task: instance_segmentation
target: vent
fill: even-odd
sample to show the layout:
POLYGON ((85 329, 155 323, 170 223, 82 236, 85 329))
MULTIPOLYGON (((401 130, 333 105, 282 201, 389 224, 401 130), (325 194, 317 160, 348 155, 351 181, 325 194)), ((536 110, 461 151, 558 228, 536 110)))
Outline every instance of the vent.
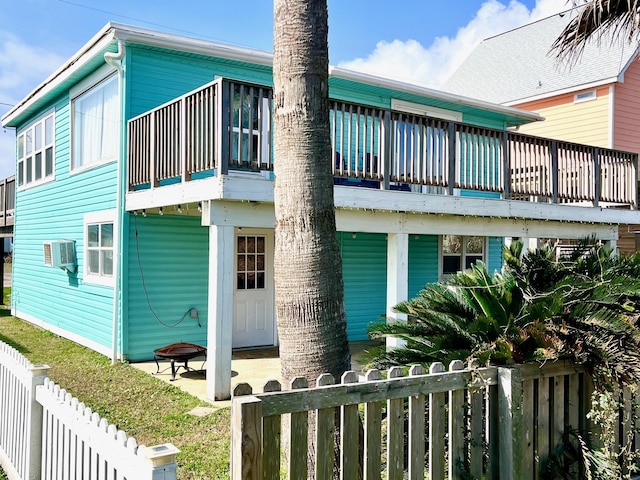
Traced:
POLYGON ((75 257, 75 242, 71 240, 59 240, 57 241, 52 241, 44 242, 43 246, 44 260, 44 265, 51 267, 55 267, 64 269, 70 272, 75 272, 76 268, 75 257))

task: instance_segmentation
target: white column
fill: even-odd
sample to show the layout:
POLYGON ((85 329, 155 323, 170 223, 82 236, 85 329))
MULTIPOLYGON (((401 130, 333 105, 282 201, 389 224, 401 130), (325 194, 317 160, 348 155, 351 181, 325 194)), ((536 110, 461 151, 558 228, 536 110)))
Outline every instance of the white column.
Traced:
MULTIPOLYGON (((409 261, 408 257, 409 249, 409 238, 408 234, 393 234, 389 233, 387 243, 387 313, 387 321, 394 320, 407 321, 406 315, 394 312, 393 307, 397 304, 408 299, 408 279, 409 281, 408 269, 409 261)), ((387 338, 387 348, 403 346, 406 342, 393 338, 387 338)))
POLYGON ((232 326, 233 320, 233 283, 234 261, 234 226, 210 225, 209 230, 209 285, 208 289, 207 376, 207 397, 216 400, 230 399, 231 393, 232 326))

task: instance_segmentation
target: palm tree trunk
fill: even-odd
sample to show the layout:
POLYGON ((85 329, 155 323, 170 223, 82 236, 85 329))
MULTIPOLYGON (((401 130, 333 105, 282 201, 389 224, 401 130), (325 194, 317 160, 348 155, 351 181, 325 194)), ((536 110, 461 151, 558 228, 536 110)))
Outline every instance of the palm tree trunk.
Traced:
POLYGON ((276 219, 274 264, 276 309, 283 379, 286 385, 295 377, 304 376, 312 387, 321 373, 331 373, 337 381, 351 367, 347 341, 341 258, 336 233, 331 162, 328 87, 328 17, 326 0, 274 0, 274 119, 275 213, 276 219))

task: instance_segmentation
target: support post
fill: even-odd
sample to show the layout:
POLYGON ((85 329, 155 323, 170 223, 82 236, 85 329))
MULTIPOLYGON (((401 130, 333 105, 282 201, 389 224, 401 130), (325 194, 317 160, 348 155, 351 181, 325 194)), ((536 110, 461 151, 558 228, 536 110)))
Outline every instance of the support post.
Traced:
POLYGON ((520 480, 522 471, 522 460, 521 456, 522 448, 523 421, 522 402, 522 380, 520 370, 516 367, 512 368, 498 367, 498 401, 499 433, 498 437, 499 445, 499 479, 504 480, 520 480))
MULTIPOLYGON (((406 315, 397 313, 393 311, 393 307, 400 302, 408 299, 408 242, 408 234, 403 233, 399 234, 392 234, 388 234, 387 249, 387 321, 394 320, 403 321, 407 321, 406 315)), ((387 338, 387 348, 404 346, 405 342, 394 338, 387 338)))
POLYGON ((234 226, 210 225, 209 240, 209 276, 207 349, 207 397, 216 400, 222 400, 229 399, 231 395, 231 367, 232 345, 233 301, 234 243, 234 226))

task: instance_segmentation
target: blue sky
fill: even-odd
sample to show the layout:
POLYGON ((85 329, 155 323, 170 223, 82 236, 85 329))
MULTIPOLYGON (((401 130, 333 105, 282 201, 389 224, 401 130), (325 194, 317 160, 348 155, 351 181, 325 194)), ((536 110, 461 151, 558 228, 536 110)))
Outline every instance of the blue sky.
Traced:
MULTIPOLYGON (((19 0, 2 2, 0 6, 0 116, 32 90, 86 43, 109 20, 168 32, 265 50, 272 50, 273 3, 269 0, 246 0, 239 2, 212 0, 113 0, 106 2, 91 0, 19 0)), ((332 64, 434 87, 442 83, 477 44, 483 39, 550 15, 570 7, 570 2, 563 0, 404 0, 396 2, 385 0, 329 0, 329 36, 330 60, 332 64)), ((0 128, 0 179, 15 172, 14 130, 0 128)))

